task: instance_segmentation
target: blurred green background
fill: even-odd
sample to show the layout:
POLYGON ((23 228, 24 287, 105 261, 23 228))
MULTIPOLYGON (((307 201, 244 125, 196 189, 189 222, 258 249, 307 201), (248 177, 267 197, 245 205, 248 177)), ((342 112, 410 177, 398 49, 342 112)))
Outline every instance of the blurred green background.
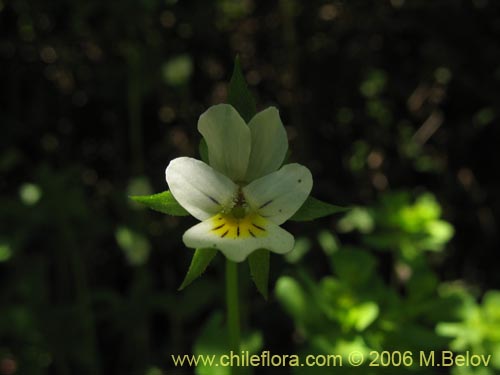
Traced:
MULTIPOLYGON (((182 292, 177 292, 193 252, 182 245, 181 234, 196 220, 163 216, 134 205, 126 196, 165 191, 164 170, 170 159, 184 155, 198 157, 197 117, 212 104, 224 102, 235 55, 239 54, 246 78, 260 108, 277 105, 289 135, 292 159, 308 166, 315 176, 314 196, 339 205, 356 205, 348 214, 310 223, 284 225, 298 238, 295 250, 286 257, 272 256, 271 299, 265 303, 249 280, 246 264, 241 266, 246 347, 253 351, 269 350, 273 353, 347 353, 351 350, 450 350, 493 355, 488 368, 459 367, 450 369, 417 368, 260 368, 258 374, 407 373, 499 374, 500 364, 499 190, 500 3, 486 0, 280 1, 234 0, 153 0, 97 1, 0 0, 0 224, 0 375, 193 374, 195 369, 173 367, 170 354, 219 352, 224 300, 223 257, 217 257, 204 277, 182 292)), ((198 374, 225 374, 222 369, 196 369, 198 374)))

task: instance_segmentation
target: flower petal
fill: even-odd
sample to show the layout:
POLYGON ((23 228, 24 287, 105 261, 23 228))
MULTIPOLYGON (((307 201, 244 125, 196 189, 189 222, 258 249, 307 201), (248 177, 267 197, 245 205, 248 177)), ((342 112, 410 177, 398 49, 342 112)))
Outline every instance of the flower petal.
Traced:
POLYGON ((311 173, 307 168, 299 164, 287 164, 279 170, 254 181, 242 189, 243 193, 248 204, 261 215, 279 225, 286 221, 289 218, 299 209, 306 199, 311 191, 313 182, 311 173))
POLYGON ((171 161, 166 169, 166 179, 169 186, 170 190, 175 198, 191 215, 200 220, 204 220, 212 216, 226 207, 231 207, 233 199, 237 193, 238 187, 227 177, 218 172, 203 162, 189 157, 180 157, 171 161))
POLYGON ((198 129, 203 136, 207 144, 208 148, 209 163, 215 169, 235 181, 243 181, 246 171, 250 154, 250 145, 251 139, 250 130, 245 122, 234 108, 230 105, 224 104, 220 104, 209 108, 206 112, 201 115, 198 122, 198 129))
POLYGON ((264 248, 276 253, 283 254, 291 251, 294 245, 294 237, 288 232, 278 226, 271 221, 257 215, 241 219, 236 219, 219 214, 212 217, 190 228, 184 233, 183 240, 186 246, 192 248, 215 248, 219 250, 229 259, 236 262, 241 262, 245 260, 249 254, 258 249, 264 248))
POLYGON ((246 176, 246 181, 252 181, 277 170, 282 164, 287 152, 288 146, 287 134, 280 118, 278 110, 274 107, 270 107, 254 116, 248 125, 251 132, 251 151, 246 176))

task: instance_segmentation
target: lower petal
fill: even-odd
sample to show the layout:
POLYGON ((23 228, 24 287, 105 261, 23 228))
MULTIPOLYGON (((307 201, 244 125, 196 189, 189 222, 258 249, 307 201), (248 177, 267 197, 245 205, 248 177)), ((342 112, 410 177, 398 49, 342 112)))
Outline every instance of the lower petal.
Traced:
POLYGON ((237 219, 229 215, 218 214, 190 228, 184 233, 183 240, 186 246, 192 248, 215 248, 219 250, 229 259, 235 262, 242 262, 254 251, 258 249, 264 248, 276 253, 283 254, 292 250, 294 243, 294 238, 291 234, 272 222, 256 214, 250 214, 242 218, 237 219))

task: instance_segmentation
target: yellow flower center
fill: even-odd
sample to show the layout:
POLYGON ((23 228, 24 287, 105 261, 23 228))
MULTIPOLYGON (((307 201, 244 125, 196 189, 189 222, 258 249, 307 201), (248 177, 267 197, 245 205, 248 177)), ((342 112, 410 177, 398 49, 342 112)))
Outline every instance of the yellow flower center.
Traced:
POLYGON ((238 239, 243 239, 251 237, 264 237, 268 234, 266 227, 267 220, 256 213, 252 212, 246 212, 243 210, 236 210, 236 212, 234 207, 229 213, 222 213, 215 215, 212 219, 213 227, 212 231, 221 238, 238 239))

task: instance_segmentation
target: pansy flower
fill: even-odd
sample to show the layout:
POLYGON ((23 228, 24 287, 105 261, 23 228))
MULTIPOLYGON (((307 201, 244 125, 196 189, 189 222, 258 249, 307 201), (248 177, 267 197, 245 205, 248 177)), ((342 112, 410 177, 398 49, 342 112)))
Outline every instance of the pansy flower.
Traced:
POLYGON ((187 230, 182 237, 186 246, 192 248, 214 248, 219 250, 230 260, 240 262, 246 259, 254 250, 265 249, 281 254, 291 251, 294 245, 294 237, 280 226, 300 208, 311 192, 313 182, 311 173, 307 168, 299 164, 289 164, 282 166, 288 147, 287 135, 276 108, 270 107, 256 114, 247 125, 233 106, 226 104, 220 104, 210 108, 199 118, 198 129, 204 138, 208 148, 208 165, 202 161, 187 157, 182 157, 172 160, 166 169, 166 179, 172 194, 182 207, 201 222, 187 230))

